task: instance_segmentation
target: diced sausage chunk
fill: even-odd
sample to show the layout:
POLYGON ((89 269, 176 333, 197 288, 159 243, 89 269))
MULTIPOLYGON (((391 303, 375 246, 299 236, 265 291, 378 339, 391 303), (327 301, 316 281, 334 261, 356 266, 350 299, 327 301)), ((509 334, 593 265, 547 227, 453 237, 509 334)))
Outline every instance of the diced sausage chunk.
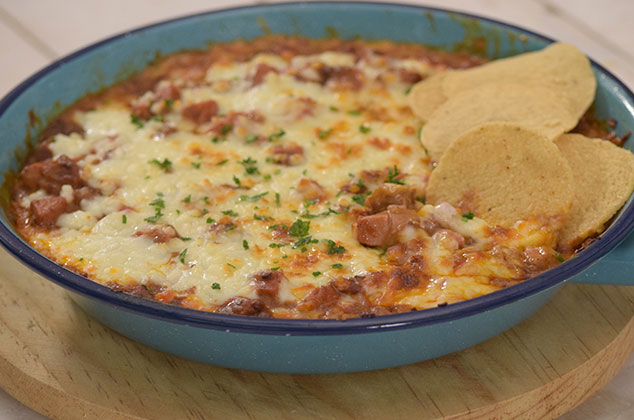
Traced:
POLYGON ((557 265, 558 261, 552 249, 545 247, 527 247, 523 253, 523 263, 526 268, 527 274, 532 275, 536 274, 549 269, 557 265))
POLYGON ((409 224, 417 220, 418 218, 416 211, 396 206, 392 206, 385 211, 375 214, 358 218, 357 224, 357 238, 360 243, 368 246, 386 248, 397 243, 399 232, 409 224))
POLYGON ((284 145, 278 145, 274 146, 271 150, 271 161, 278 164, 288 166, 298 165, 302 162, 304 154, 304 149, 300 146, 295 143, 289 143, 284 145))
POLYGON ((59 159, 33 163, 27 166, 21 171, 20 178, 27 190, 32 192, 39 189, 43 189, 48 193, 54 195, 59 195, 62 185, 69 185, 76 189, 84 185, 79 173, 80 169, 77 164, 65 155, 61 155, 59 159))
POLYGON ((397 70, 397 73, 401 82, 410 84, 414 84, 424 79, 423 78, 419 73, 401 68, 397 70))
POLYGON ((327 199, 328 193, 318 182, 311 179, 303 178, 299 181, 296 191, 301 195, 303 200, 314 201, 323 201, 327 199))
POLYGON ((197 124, 203 124, 211 121, 212 117, 218 113, 218 106, 216 102, 212 100, 195 103, 187 106, 183 108, 182 113, 183 117, 197 124))
POLYGON ((48 197, 32 201, 30 205, 30 210, 32 215, 33 225, 44 228, 50 228, 54 226, 59 216, 66 211, 68 204, 65 198, 57 196, 58 197, 48 197))
POLYGON ((258 273, 253 276, 251 282, 258 296, 262 298, 277 300, 280 284, 285 277, 283 273, 279 271, 266 270, 258 273))
POLYGON ((265 79, 267 74, 272 73, 280 73, 276 68, 265 63, 261 63, 257 66, 254 78, 253 76, 252 86, 256 86, 262 83, 265 79))
POLYGON ((330 285, 326 285, 321 287, 314 289, 298 303, 298 308, 303 311, 324 310, 330 307, 336 303, 340 296, 335 289, 330 285))
POLYGON ((320 74, 322 78, 322 84, 334 89, 351 90, 359 90, 363 85, 363 76, 359 69, 347 66, 339 66, 335 67, 325 66, 320 69, 320 74))
POLYGON ((416 189, 409 186, 394 184, 383 184, 376 189, 371 195, 367 197, 365 204, 372 213, 377 213, 387 209, 391 205, 398 205, 403 207, 412 209, 416 208, 416 189))
POLYGON ((265 304, 258 299, 251 299, 244 297, 237 296, 231 298, 223 303, 218 309, 218 313, 240 315, 246 316, 267 317, 265 318, 271 317, 271 312, 265 304))

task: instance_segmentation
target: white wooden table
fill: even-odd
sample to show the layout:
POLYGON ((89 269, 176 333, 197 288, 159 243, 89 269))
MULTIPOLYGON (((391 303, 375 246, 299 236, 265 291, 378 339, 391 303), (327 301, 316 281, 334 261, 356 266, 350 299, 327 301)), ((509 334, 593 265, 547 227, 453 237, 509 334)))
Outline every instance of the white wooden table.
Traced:
MULTIPOLYGON (((84 0, 0 0, 0 97, 39 68, 60 57, 102 38, 136 27, 169 18, 222 7, 267 2, 263 1, 199 0, 110 0, 106 1, 84 0)), ((465 11, 515 24, 573 44, 605 66, 634 90, 634 0, 502 0, 427 0, 407 2, 465 11)), ((632 357, 617 376, 595 395, 562 418, 566 420, 588 419, 611 420, 634 419, 634 357, 632 357)), ((0 389, 0 420, 40 420, 44 418, 18 402, 0 389)))

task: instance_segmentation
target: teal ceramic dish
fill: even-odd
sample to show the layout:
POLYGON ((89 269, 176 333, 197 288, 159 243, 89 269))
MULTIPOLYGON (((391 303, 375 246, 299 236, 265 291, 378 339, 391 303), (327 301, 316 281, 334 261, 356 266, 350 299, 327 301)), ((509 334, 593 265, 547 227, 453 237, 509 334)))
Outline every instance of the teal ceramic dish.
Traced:
MULTIPOLYGON (((73 298, 90 314, 118 332, 155 348, 187 358, 227 367, 276 372, 305 373, 349 372, 384 368, 412 363, 457 351, 492 337, 520 322, 541 307, 568 281, 619 284, 634 284, 634 236, 622 242, 634 225, 634 205, 630 199, 610 228, 576 257, 549 271, 515 286, 478 298, 448 306, 402 314, 344 321, 263 319, 210 313, 162 304, 111 291, 61 267, 37 253, 16 235, 3 212, 0 222, 0 243, 27 266, 70 291, 73 298)), ((30 109, 46 121, 80 97, 116 82, 147 65, 158 53, 165 54, 185 49, 204 48, 208 42, 255 38, 269 32, 320 38, 335 33, 342 38, 384 39, 422 43, 448 49, 465 44, 466 34, 486 37, 490 59, 542 48, 553 40, 519 28, 480 17, 435 9, 393 4, 331 2, 327 3, 290 3, 223 10, 177 19, 146 27, 110 38, 63 58, 26 80, 0 102, 0 174, 19 167, 13 151, 22 148, 28 135, 30 109)), ((594 108, 599 118, 614 117, 619 123, 619 134, 634 129, 634 94, 599 64, 592 63, 599 84, 594 108)))

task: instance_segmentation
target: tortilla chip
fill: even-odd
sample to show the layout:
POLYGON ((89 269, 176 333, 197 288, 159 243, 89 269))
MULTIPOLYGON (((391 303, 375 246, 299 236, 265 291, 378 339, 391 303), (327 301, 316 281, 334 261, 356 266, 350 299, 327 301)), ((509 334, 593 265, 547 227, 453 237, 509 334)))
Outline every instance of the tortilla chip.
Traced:
POLYGON ((448 72, 444 71, 433 75, 416 84, 412 89, 408 97, 410 106, 415 115, 419 117, 425 123, 434 111, 447 100, 447 96, 443 93, 442 83, 448 72))
POLYGON ((445 72, 443 77, 433 77, 421 82, 413 88, 410 104, 415 114, 425 121, 429 120, 432 113, 445 101, 466 90, 492 83, 501 83, 512 82, 524 84, 532 84, 545 87, 551 90, 564 101, 572 115, 579 119, 592 103, 596 89, 596 80, 588 59, 582 52, 572 45, 563 43, 554 43, 542 50, 498 60, 470 69, 445 72))
POLYGON ((565 132, 575 127, 579 116, 571 114, 557 92, 546 87, 506 82, 504 83, 487 84, 454 95, 436 110, 421 131, 421 141, 428 150, 432 159, 438 162, 446 150, 454 140, 475 127, 492 122, 507 122, 530 129, 552 141, 565 132))
POLYGON ((547 218, 555 230, 563 224, 571 208, 574 196, 573 176, 570 167, 553 142, 531 130, 507 123, 492 123, 473 129, 459 138, 449 147, 430 177, 426 193, 427 202, 435 204, 445 201, 462 208, 466 199, 471 205, 470 210, 489 223, 511 228, 518 220, 526 220, 531 217, 547 218))
POLYGON ((558 138, 555 143, 571 167, 574 179, 575 196, 570 214, 560 234, 560 245, 567 250, 577 245, 589 236, 602 232, 604 226, 623 205, 634 189, 634 154, 607 141, 599 139, 592 139, 579 134, 565 134, 558 138))

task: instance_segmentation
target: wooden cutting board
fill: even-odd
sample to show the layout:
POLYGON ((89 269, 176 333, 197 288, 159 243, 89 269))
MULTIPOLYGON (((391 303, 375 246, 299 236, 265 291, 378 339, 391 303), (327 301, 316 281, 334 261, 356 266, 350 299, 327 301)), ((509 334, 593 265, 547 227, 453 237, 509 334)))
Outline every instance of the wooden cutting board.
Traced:
POLYGON ((412 365, 379 371, 349 374, 309 375, 267 374, 216 367, 186 360, 160 352, 121 336, 89 317, 58 287, 26 269, 0 250, 0 386, 23 403, 41 413, 56 419, 241 419, 358 418, 363 419, 408 418, 427 419, 554 418, 573 408, 609 381, 627 359, 634 347, 634 288, 568 284, 551 302, 522 324, 484 343, 452 355, 412 365))

